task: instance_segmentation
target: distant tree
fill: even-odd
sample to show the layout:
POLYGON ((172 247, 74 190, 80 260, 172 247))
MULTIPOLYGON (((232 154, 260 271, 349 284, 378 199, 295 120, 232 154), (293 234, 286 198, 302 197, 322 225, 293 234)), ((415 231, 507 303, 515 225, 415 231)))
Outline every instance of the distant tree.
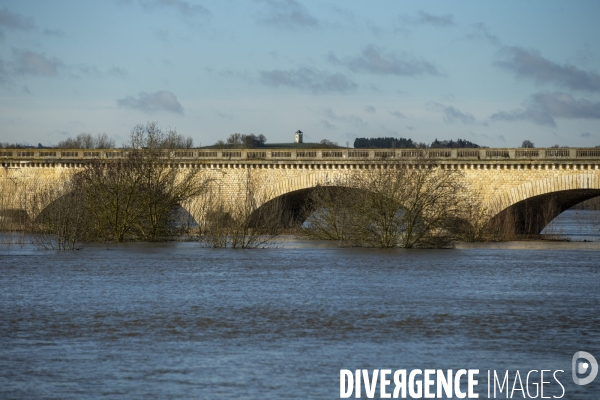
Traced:
POLYGON ((0 143, 0 148, 24 148, 34 148, 34 146, 22 143, 13 143, 3 142, 5 143, 0 143))
POLYGON ((431 148, 480 148, 480 146, 474 143, 467 140, 461 139, 457 139, 457 141, 449 140, 438 141, 436 138, 430 145, 431 148))
POLYGON ((193 147, 193 140, 190 136, 186 137, 178 133, 174 130, 168 130, 162 144, 162 148, 175 149, 179 149, 184 148, 188 149, 193 147))
POLYGON ((523 148, 535 148, 535 147, 534 143, 529 140, 524 140, 521 146, 523 148))
POLYGON ((261 134, 259 135, 249 134, 249 135, 238 133, 234 133, 227 138, 225 142, 221 140, 217 141, 214 145, 221 147, 225 146, 232 147, 239 147, 248 148, 263 147, 267 140, 265 136, 261 134))
POLYGON ((100 134, 100 133, 96 135, 95 142, 94 141, 95 148, 100 149, 107 149, 114 148, 116 147, 115 142, 115 140, 111 138, 105 133, 100 134))
POLYGON ((56 147, 59 148, 72 148, 95 149, 100 149, 115 148, 115 143, 114 139, 108 137, 107 133, 98 134, 94 137, 91 133, 80 133, 74 138, 68 138, 64 140, 59 142, 56 147))
POLYGON ((354 142, 354 148, 414 148, 418 145, 412 141, 412 139, 399 138, 385 137, 380 138, 356 138, 354 142))
POLYGON ((263 147, 267 140, 265 136, 261 134, 259 135, 250 134, 248 135, 242 135, 245 146, 250 148, 257 147, 263 147))
POLYGON ((193 139, 177 133, 175 129, 168 129, 164 131, 159 127, 157 122, 149 122, 145 125, 139 124, 133 128, 128 142, 124 143, 124 148, 143 149, 168 149, 191 148, 193 147, 193 139))
POLYGON ((241 146, 243 143, 242 134, 240 133, 233 133, 227 138, 225 143, 228 145, 235 146, 241 146))
POLYGON ((59 148, 87 148, 82 145, 76 138, 68 138, 64 140, 63 140, 58 143, 56 147, 59 148))
POLYGON ((333 142, 327 139, 322 139, 319 144, 326 148, 332 148, 339 147, 336 142, 333 142))

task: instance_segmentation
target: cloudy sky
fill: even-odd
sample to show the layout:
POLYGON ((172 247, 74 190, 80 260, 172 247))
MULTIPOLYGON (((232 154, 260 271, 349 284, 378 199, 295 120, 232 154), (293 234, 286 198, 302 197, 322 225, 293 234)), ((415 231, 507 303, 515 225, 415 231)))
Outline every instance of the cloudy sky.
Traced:
POLYGON ((343 145, 357 137, 404 136, 420 142, 462 138, 490 147, 518 147, 525 138, 539 146, 600 146, 600 1, 409 1, 193 0, 0 0, 0 142, 22 142, 49 145, 82 132, 106 133, 121 142, 136 124, 156 121, 194 139, 196 145, 208 145, 235 132, 264 134, 270 143, 291 142, 297 129, 305 131, 305 141, 333 140, 343 145))

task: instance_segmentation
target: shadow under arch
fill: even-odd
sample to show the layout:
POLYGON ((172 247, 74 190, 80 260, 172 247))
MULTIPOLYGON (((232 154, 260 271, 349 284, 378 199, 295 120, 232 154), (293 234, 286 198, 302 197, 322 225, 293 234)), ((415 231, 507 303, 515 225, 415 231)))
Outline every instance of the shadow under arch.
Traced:
POLYGON ((545 227, 555 218, 564 211, 584 201, 600 196, 600 189, 572 189, 566 190, 556 191, 527 198, 516 203, 506 208, 494 216, 489 223, 492 229, 502 231, 508 234, 516 234, 535 235, 540 234, 545 227))
MULTIPOLYGON (((600 196, 600 188, 596 189, 576 189, 555 191, 526 198, 507 207, 490 219, 489 225, 494 229, 500 229, 510 234, 539 234, 550 222, 564 211, 586 200, 600 196)), ((293 228, 300 227, 315 210, 315 206, 311 202, 311 194, 316 190, 327 188, 333 195, 346 196, 352 196, 352 192, 361 190, 360 189, 342 186, 316 184, 315 186, 296 190, 282 194, 266 202, 253 213, 259 215, 260 211, 270 207, 274 208, 274 203, 279 202, 284 211, 285 218, 282 222, 286 228, 293 228)))
POLYGON ((25 209, 15 208, 7 208, 3 209, 0 209, 0 231, 6 231, 23 230, 28 225, 30 221, 30 217, 25 209))
POLYGON ((509 234, 539 234, 549 222, 564 211, 579 203, 600 195, 600 175, 595 171, 587 170, 578 174, 573 173, 555 176, 540 180, 525 183, 500 194, 493 198, 489 204, 493 210, 498 210, 490 220, 490 224, 495 230, 499 227, 509 234))
POLYGON ((253 212, 252 219, 261 214, 262 210, 275 209, 279 207, 283 209, 281 214, 283 218, 281 222, 285 228, 295 228, 300 227, 315 210, 315 206, 311 200, 312 194, 317 190, 321 190, 325 189, 329 191, 332 196, 351 196, 353 192, 361 190, 347 186, 331 185, 326 184, 322 185, 318 185, 311 187, 296 190, 282 194, 266 202, 253 212))

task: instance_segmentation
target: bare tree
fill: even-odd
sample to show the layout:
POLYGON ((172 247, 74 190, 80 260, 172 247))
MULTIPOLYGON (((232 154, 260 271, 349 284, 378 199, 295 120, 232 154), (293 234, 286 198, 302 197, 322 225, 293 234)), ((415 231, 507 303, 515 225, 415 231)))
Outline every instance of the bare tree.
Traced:
POLYGON ((91 133, 81 133, 75 138, 68 138, 64 140, 59 142, 56 147, 61 148, 73 148, 96 149, 102 149, 115 148, 115 143, 114 139, 108 137, 106 133, 101 134, 97 134, 95 138, 91 133))
POLYGON ((126 145, 129 150, 123 158, 108 161, 104 160, 93 160, 86 165, 83 171, 77 174, 74 179, 82 186, 86 206, 93 217, 96 236, 100 239, 122 241, 132 239, 156 241, 176 235, 179 227, 176 223, 176 212, 182 204, 206 190, 208 181, 201 169, 190 166, 183 168, 174 160, 173 153, 168 150, 185 140, 173 131, 163 132, 155 122, 144 125, 138 125, 132 130, 130 138, 126 145))
MULTIPOLYGON (((1 182, 8 190, 0 192, 0 223, 12 218, 12 203, 26 205, 25 214, 39 216, 27 227, 31 232, 39 234, 37 242, 42 247, 63 250, 76 249, 89 240, 164 240, 180 234, 183 226, 177 222, 177 214, 182 204, 188 203, 206 190, 210 179, 206 178, 203 170, 193 165, 178 163, 170 149, 193 145, 190 139, 179 135, 173 130, 164 132, 154 123, 134 127, 127 145, 129 151, 123 153, 123 158, 89 160, 81 171, 66 179, 64 185, 44 185, 37 182, 1 182)), ((95 138, 88 134, 81 134, 74 141, 63 145, 87 148, 101 146, 110 141, 105 134, 95 138)))
POLYGON ((146 125, 140 124, 134 127, 130 134, 128 141, 124 144, 123 148, 135 149, 164 150, 168 149, 191 148, 193 147, 193 139, 177 133, 175 129, 168 129, 165 131, 159 127, 158 122, 148 122, 146 125))
POLYGON ((78 173, 75 178, 80 182, 84 190, 85 205, 93 216, 95 233, 96 237, 101 240, 113 240, 122 242, 127 238, 137 238, 136 229, 147 212, 143 205, 144 173, 144 165, 140 155, 132 153, 124 160, 118 160, 107 162, 95 160, 87 164, 82 172, 78 173))
POLYGON ((33 224, 33 231, 36 235, 33 241, 41 248, 57 250, 79 250, 85 243, 91 239, 90 225, 91 221, 88 209, 84 203, 85 199, 82 190, 82 186, 73 181, 66 181, 65 185, 44 187, 36 191, 37 207, 45 207, 39 210, 38 215, 33 224))
POLYGON ((88 239, 88 218, 82 203, 80 192, 66 176, 61 184, 49 183, 38 177, 21 176, 7 179, 0 179, 0 229, 10 231, 9 235, 3 237, 7 242, 14 243, 32 242, 42 248, 61 250, 72 250, 81 248, 88 239))
POLYGON ((122 241, 130 239, 157 241, 178 234, 178 227, 176 223, 176 212, 182 204, 206 190, 208 179, 207 180, 198 168, 177 168, 164 161, 159 161, 145 158, 144 153, 131 153, 127 159, 109 162, 95 161, 90 163, 76 176, 83 188, 84 203, 93 217, 96 236, 100 239, 122 241))
POLYGON ((330 182, 325 182, 312 190, 304 207, 303 214, 308 216, 301 231, 301 235, 309 239, 316 240, 334 240, 339 242, 341 246, 348 246, 352 244, 352 214, 355 210, 355 203, 353 195, 357 195, 356 191, 349 187, 349 183, 347 179, 340 179, 330 182))
POLYGON ((460 211, 462 187, 457 171, 441 170, 425 162, 417 164, 404 164, 392 163, 380 165, 378 169, 371 169, 366 174, 358 175, 357 187, 362 188, 366 198, 366 205, 363 213, 358 213, 360 221, 359 228, 364 241, 367 245, 377 247, 448 247, 455 239, 451 223, 460 211))
POLYGON ((461 240, 468 242, 481 242, 490 240, 499 239, 498 231, 494 231, 490 225, 490 221, 493 216, 492 210, 481 201, 482 196, 476 193, 465 199, 457 220, 455 222, 456 229, 461 240))
POLYGON ((228 145, 236 147, 241 147, 244 143, 244 137, 245 136, 240 133, 233 133, 227 138, 225 143, 228 145))
POLYGON ((322 147, 327 148, 335 148, 339 147, 337 143, 338 142, 333 142, 327 139, 324 139, 319 142, 319 143, 322 147))
POLYGON ((142 205, 146 210, 147 216, 138 226, 142 237, 146 240, 157 240, 162 237, 172 236, 178 234, 181 227, 175 224, 174 215, 180 207, 191 199, 200 195, 207 190, 210 181, 198 168, 177 168, 169 165, 163 160, 145 161, 146 166, 143 187, 143 192, 147 194, 142 197, 142 205))
POLYGON ((271 196, 263 181, 253 168, 247 168, 242 181, 238 182, 236 202, 224 202, 224 189, 220 182, 213 182, 211 192, 207 199, 207 207, 204 211, 204 220, 200 223, 199 234, 199 240, 203 245, 212 247, 251 248, 261 248, 271 246, 276 238, 281 234, 291 219, 282 200, 278 198, 267 201, 271 196))
POLYGON ((223 197, 222 188, 220 182, 216 181, 210 183, 209 189, 203 195, 201 200, 195 204, 196 208, 196 215, 200 216, 198 231, 198 239, 201 244, 206 247, 219 248, 231 247, 230 231, 235 222, 231 216, 230 211, 222 201, 223 197))
POLYGON ((105 133, 101 133, 103 134, 98 134, 95 139, 95 148, 100 149, 107 149, 114 148, 116 147, 114 139, 107 137, 109 136, 105 133))
POLYGON ((365 169, 353 175, 348 182, 349 190, 338 191, 337 195, 348 196, 345 200, 332 200, 325 197, 320 206, 330 204, 322 216, 310 217, 306 229, 311 236, 326 238, 318 231, 330 233, 336 239, 354 246, 390 248, 389 247, 449 247, 457 237, 455 223, 461 209, 463 187, 457 171, 441 170, 428 163, 408 164, 390 162, 367 165, 365 169))
POLYGON ((249 248, 265 247, 271 244, 276 237, 280 235, 289 218, 284 208, 282 200, 278 198, 265 202, 270 196, 267 188, 262 185, 262 181, 253 169, 246 169, 246 173, 239 192, 242 198, 234 203, 231 214, 235 223, 231 232, 232 242, 232 247, 249 248))
POLYGON ((0 231, 7 233, 3 237, 3 241, 10 243, 25 243, 25 236, 30 224, 29 213, 31 210, 30 206, 32 203, 29 198, 31 195, 31 187, 28 187, 27 181, 21 178, 10 177, 0 178, 0 231))

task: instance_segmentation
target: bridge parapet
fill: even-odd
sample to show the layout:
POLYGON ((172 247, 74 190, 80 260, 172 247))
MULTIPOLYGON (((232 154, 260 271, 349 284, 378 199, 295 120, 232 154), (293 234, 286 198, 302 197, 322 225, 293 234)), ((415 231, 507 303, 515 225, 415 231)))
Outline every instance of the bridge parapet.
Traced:
MULTIPOLYGON (((305 161, 316 160, 354 160, 358 161, 377 160, 399 160, 412 161, 421 159, 440 160, 487 160, 491 161, 508 160, 565 160, 600 159, 600 148, 541 148, 537 149, 509 148, 446 149, 360 149, 338 148, 316 149, 281 148, 231 149, 203 149, 179 149, 165 152, 165 157, 184 161, 221 160, 235 161, 250 160, 301 160, 305 161)), ((0 162, 34 160, 38 161, 112 159, 125 158, 130 150, 125 149, 0 149, 0 162)))

